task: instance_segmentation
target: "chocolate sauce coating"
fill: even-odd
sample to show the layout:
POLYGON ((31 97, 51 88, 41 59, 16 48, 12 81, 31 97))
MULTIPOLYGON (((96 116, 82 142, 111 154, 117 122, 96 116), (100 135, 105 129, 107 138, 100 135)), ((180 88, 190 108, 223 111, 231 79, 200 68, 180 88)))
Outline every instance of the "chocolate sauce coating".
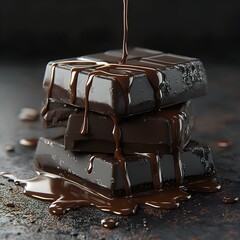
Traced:
MULTIPOLYGON (((157 108, 177 104, 199 96, 205 95, 207 90, 207 83, 204 69, 201 62, 197 59, 162 53, 158 54, 154 53, 149 56, 149 50, 141 49, 134 50, 133 59, 129 58, 126 64, 117 64, 110 62, 103 62, 107 59, 108 53, 98 54, 99 59, 84 56, 79 58, 55 61, 49 63, 46 69, 44 80, 44 87, 48 93, 47 98, 51 98, 83 108, 88 104, 88 110, 117 117, 152 111, 157 108)), ((47 106, 46 104, 43 113, 47 113, 47 106)), ((119 55, 118 51, 111 54, 119 55)), ((128 54, 131 55, 131 49, 128 54)))

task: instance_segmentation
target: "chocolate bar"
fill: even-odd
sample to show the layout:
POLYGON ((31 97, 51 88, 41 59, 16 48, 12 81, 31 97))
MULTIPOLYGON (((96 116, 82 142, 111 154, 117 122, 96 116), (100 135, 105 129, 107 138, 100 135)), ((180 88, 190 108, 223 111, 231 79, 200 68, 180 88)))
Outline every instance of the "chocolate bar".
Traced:
MULTIPOLYGON (((97 186, 104 189, 100 192, 107 194, 112 194, 124 189, 124 187, 119 168, 118 163, 112 154, 94 154, 78 153, 65 150, 63 143, 63 139, 51 140, 44 138, 40 138, 36 152, 35 164, 37 171, 55 174, 65 178, 92 188, 97 186)), ((164 182, 175 179, 174 165, 173 160, 171 155, 166 155, 156 156, 157 160, 157 164, 158 178, 154 180, 154 175, 152 174, 151 161, 148 154, 134 154, 125 156, 127 164, 127 170, 132 189, 143 191, 145 185, 145 190, 153 188, 158 180, 160 185, 164 182)), ((210 175, 214 172, 214 167, 210 150, 210 148, 204 144, 200 144, 194 141, 190 141, 189 143, 181 154, 184 178, 185 177, 203 176, 210 175)))
MULTIPOLYGON (((119 128, 121 132, 121 148, 124 154, 131 154, 137 152, 146 152, 158 154, 164 153, 171 153, 172 149, 173 141, 172 133, 177 130, 176 135, 179 140, 179 148, 182 149, 186 146, 191 136, 192 130, 194 123, 194 118, 192 111, 191 102, 187 102, 187 103, 174 106, 175 107, 170 107, 158 112, 136 116, 123 120, 119 124, 119 128), (176 118, 180 122, 179 129, 172 129, 171 121, 176 118)), ((87 135, 82 135, 80 131, 84 117, 84 115, 81 111, 80 113, 74 113, 69 117, 64 138, 64 144, 66 149, 71 151, 92 152, 113 153, 115 150, 115 143, 112 132, 114 127, 113 121, 110 117, 90 112, 88 117, 89 125, 89 131, 87 135)))
MULTIPOLYGON (((47 66, 43 85, 47 92, 47 99, 51 98, 55 100, 70 104, 91 111, 116 117, 128 116, 136 114, 148 112, 168 106, 184 102, 190 99, 207 94, 207 83, 204 69, 201 62, 197 59, 159 52, 145 49, 136 48, 129 51, 129 57, 126 64, 119 64, 113 63, 113 59, 118 59, 119 51, 113 51, 81 57, 50 62, 47 66)), ((43 115, 48 111, 48 100, 43 109, 43 115)))

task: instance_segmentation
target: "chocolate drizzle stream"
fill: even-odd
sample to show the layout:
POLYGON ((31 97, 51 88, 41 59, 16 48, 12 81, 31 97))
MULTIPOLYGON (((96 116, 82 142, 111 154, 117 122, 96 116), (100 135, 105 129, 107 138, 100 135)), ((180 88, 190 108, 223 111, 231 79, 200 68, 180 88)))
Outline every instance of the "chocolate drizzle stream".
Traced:
POLYGON ((119 127, 118 120, 116 117, 112 117, 112 118, 114 125, 112 134, 113 134, 115 140, 116 146, 116 147, 114 155, 115 159, 118 161, 118 165, 119 165, 123 182, 123 183, 125 187, 126 195, 129 196, 131 195, 131 186, 127 170, 126 165, 126 161, 122 153, 120 145, 121 133, 121 131, 119 127))
POLYGON ((177 186, 178 185, 179 187, 182 183, 183 179, 183 173, 181 161, 181 156, 180 158, 181 153, 181 149, 180 148, 182 139, 183 131, 182 133, 183 127, 183 121, 185 117, 185 113, 184 112, 180 113, 173 111, 169 111, 167 115, 166 113, 166 118, 170 121, 171 125, 172 145, 172 152, 174 163, 174 167, 176 179, 177 186))
POLYGON ((128 0, 123 0, 123 17, 124 21, 123 22, 124 26, 123 39, 123 47, 122 47, 123 49, 122 58, 120 62, 118 63, 120 64, 124 64, 126 61, 128 54, 127 44, 128 42, 128 0))
POLYGON ((88 174, 91 174, 93 169, 93 163, 95 158, 94 154, 89 160, 89 165, 87 170, 88 174))
POLYGON ((180 113, 179 115, 175 115, 173 116, 169 119, 171 122, 172 144, 172 148, 174 164, 174 168, 175 172, 176 180, 177 185, 181 185, 183 176, 181 163, 180 152, 180 143, 181 139, 182 121, 180 113))
POLYGON ((141 155, 148 157, 150 161, 151 171, 152 176, 152 180, 153 186, 155 190, 161 190, 162 186, 162 180, 161 171, 159 169, 159 156, 155 154, 151 153, 138 153, 141 155))

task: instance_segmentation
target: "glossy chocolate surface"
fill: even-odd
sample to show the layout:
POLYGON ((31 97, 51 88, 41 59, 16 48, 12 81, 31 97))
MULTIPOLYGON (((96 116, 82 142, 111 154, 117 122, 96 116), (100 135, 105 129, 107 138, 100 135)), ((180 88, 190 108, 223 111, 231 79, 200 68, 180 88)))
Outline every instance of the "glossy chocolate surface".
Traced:
MULTIPOLYGON (((100 192, 93 188, 89 188, 83 185, 66 179, 56 175, 44 172, 39 172, 37 177, 27 180, 16 179, 13 175, 6 173, 2 173, 1 175, 15 182, 15 184, 22 186, 26 195, 44 200, 53 201, 49 207, 49 212, 54 215, 61 215, 72 209, 87 206, 95 206, 103 211, 110 212, 120 215, 129 215, 135 213, 138 205, 143 204, 156 208, 167 209, 174 209, 178 207, 180 203, 190 199, 191 195, 187 192, 177 187, 162 190, 147 192, 134 196, 127 197, 111 198, 104 196, 100 192)), ((193 182, 191 190, 197 191, 200 189, 204 188, 206 192, 216 192, 222 187, 216 182, 205 180, 196 183, 197 188, 195 189, 193 182)))
MULTIPOLYGON (((134 49, 133 60, 129 59, 126 63, 121 65, 110 62, 103 62, 109 58, 109 53, 96 54, 91 60, 91 56, 60 61, 55 61, 48 64, 44 79, 44 86, 48 92, 48 96, 56 100, 75 105, 82 108, 86 108, 86 97, 88 100, 89 110, 101 113, 106 115, 121 116, 152 111, 156 108, 172 105, 186 101, 192 98, 198 97, 206 94, 207 88, 206 76, 202 64, 199 60, 170 54, 158 54, 154 53, 146 57, 140 57, 149 54, 150 50, 144 49, 134 49), (134 54, 140 54, 137 58, 134 54)), ((114 58, 113 55, 119 56, 119 51, 113 51, 110 60, 114 58)), ((131 49, 129 53, 131 56, 131 49)))
MULTIPOLYGON (((145 152, 156 153, 166 153, 166 149, 170 148, 173 143, 173 139, 171 135, 171 132, 175 131, 179 141, 179 148, 182 149, 188 142, 190 138, 194 121, 194 117, 188 112, 192 110, 190 105, 182 105, 174 110, 172 109, 166 110, 149 115, 136 116, 130 119, 128 119, 119 123, 119 127, 121 131, 121 138, 120 143, 123 153, 145 152), (176 117, 181 123, 181 128, 174 129, 170 126, 171 118, 176 117)), ((112 130, 114 125, 109 117, 98 115, 97 116, 92 113, 89 116, 89 124, 91 127, 88 135, 81 135, 80 132, 81 125, 83 121, 83 114, 74 114, 69 117, 65 135, 65 142, 64 142, 66 149, 74 151, 80 151, 84 152, 89 151, 95 152, 112 153, 115 151, 115 141, 112 135, 112 130)))
MULTIPOLYGON (((124 187, 119 167, 115 159, 113 154, 93 153, 72 152, 64 149, 63 139, 50 140, 45 138, 40 138, 36 152, 35 161, 36 169, 41 172, 47 172, 61 176, 65 178, 81 184, 85 181, 85 183, 94 184, 100 188, 102 188, 102 193, 109 195, 120 191, 124 192, 124 187)), ((143 189, 161 189, 163 182, 169 181, 175 179, 174 164, 172 156, 169 154, 158 155, 143 153, 144 154, 137 153, 132 155, 125 155, 125 159, 127 163, 127 170, 132 189, 143 189)), ((212 157, 210 151, 204 151, 203 149, 209 149, 208 146, 191 141, 181 154, 181 164, 184 177, 189 177, 210 175, 214 173, 214 167, 212 157), (198 151, 202 150, 202 154, 198 151)))

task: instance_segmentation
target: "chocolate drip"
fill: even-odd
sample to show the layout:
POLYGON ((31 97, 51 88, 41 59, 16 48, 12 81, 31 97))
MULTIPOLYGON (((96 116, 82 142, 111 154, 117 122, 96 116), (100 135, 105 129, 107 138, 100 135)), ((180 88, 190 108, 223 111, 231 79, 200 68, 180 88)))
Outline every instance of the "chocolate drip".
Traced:
POLYGON ((161 172, 159 170, 159 156, 155 154, 151 153, 139 153, 140 155, 147 156, 149 158, 151 167, 152 180, 153 184, 155 190, 160 190, 162 186, 162 179, 161 172))
POLYGON ((182 133, 182 129, 183 121, 182 121, 184 117, 185 113, 180 114, 175 112, 176 111, 169 111, 169 114, 167 114, 166 118, 170 121, 171 125, 172 145, 172 151, 174 163, 174 167, 176 179, 176 183, 179 187, 181 185, 183 178, 182 166, 181 162, 180 151, 182 133))
POLYGON ((180 202, 188 200, 191 198, 191 195, 188 193, 178 188, 174 188, 170 189, 166 189, 162 191, 160 191, 152 192, 152 193, 148 195, 144 195, 136 197, 136 201, 140 204, 143 203, 150 206, 157 208, 166 209, 174 209, 178 207, 179 207, 180 202))
POLYGON ((171 121, 172 130, 171 130, 173 141, 172 145, 173 149, 174 171, 175 170, 176 181, 177 185, 180 185, 182 182, 182 169, 180 155, 180 151, 179 146, 180 146, 179 142, 180 134, 180 118, 177 117, 177 119, 175 118, 174 120, 174 117, 171 121))
POLYGON ((125 114, 128 115, 130 106, 129 92, 133 78, 131 71, 138 71, 146 74, 148 78, 150 84, 153 89, 155 98, 156 108, 158 110, 160 109, 162 92, 161 94, 160 86, 161 82, 157 70, 151 68, 139 66, 129 65, 106 64, 108 65, 98 67, 95 71, 89 73, 85 89, 85 109, 84 118, 81 130, 81 134, 88 134, 88 122, 89 100, 89 95, 94 77, 101 76, 108 77, 118 82, 122 89, 125 101, 125 114), (124 71, 124 74, 116 73, 112 73, 113 70, 119 71, 124 71))
POLYGON ((87 171, 90 175, 91 174, 93 169, 93 163, 95 159, 95 156, 92 156, 89 160, 89 165, 87 171))
POLYGON ((57 66, 66 64, 69 65, 83 65, 82 67, 78 67, 73 69, 71 73, 71 84, 70 82, 71 90, 71 101, 74 102, 76 97, 76 86, 77 76, 75 77, 79 72, 90 67, 97 66, 95 62, 91 61, 80 61, 82 60, 76 61, 62 61, 52 64, 51 69, 51 74, 50 81, 47 92, 47 98, 46 102, 41 111, 41 114, 44 115, 46 114, 48 110, 49 98, 51 97, 53 88, 54 86, 55 70, 57 66))
POLYGON ((70 84, 71 94, 70 99, 71 103, 75 103, 76 99, 77 91, 77 81, 79 72, 83 71, 85 69, 93 67, 97 67, 98 66, 97 63, 93 64, 93 62, 87 62, 83 61, 85 62, 81 62, 85 65, 80 67, 76 67, 72 69, 71 70, 71 77, 70 84))
POLYGON ((118 120, 116 117, 112 117, 112 118, 114 125, 112 133, 115 141, 116 147, 114 154, 115 159, 118 161, 118 165, 119 165, 122 178, 124 186, 125 186, 126 196, 131 196, 131 186, 130 181, 127 170, 126 165, 126 161, 122 153, 120 143, 121 135, 121 131, 119 127, 118 120))
POLYGON ((119 225, 119 221, 115 219, 111 218, 106 218, 102 220, 101 223, 102 226, 109 229, 112 229, 118 226, 119 225))
POLYGON ((123 0, 123 28, 124 26, 123 33, 123 47, 122 45, 123 50, 122 57, 121 61, 119 61, 119 64, 124 64, 126 61, 128 54, 127 44, 128 42, 128 0, 123 0))

